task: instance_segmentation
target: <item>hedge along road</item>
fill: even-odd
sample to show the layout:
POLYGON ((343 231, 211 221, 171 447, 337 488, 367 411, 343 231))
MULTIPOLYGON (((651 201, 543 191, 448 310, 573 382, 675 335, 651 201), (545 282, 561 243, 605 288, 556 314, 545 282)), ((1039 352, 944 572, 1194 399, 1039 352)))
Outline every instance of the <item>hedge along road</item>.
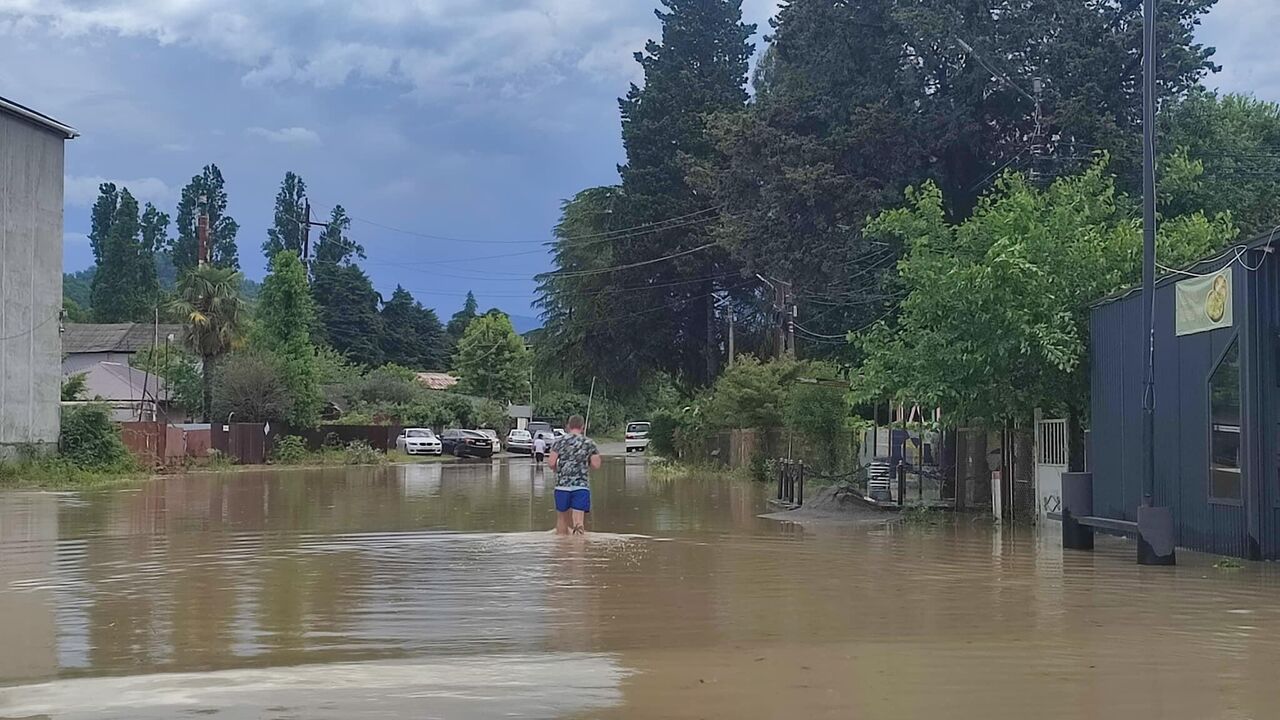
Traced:
POLYGON ((1128 717, 1189 719, 1273 716, 1280 633, 1276 568, 1215 569, 1211 558, 1183 555, 1178 567, 1156 572, 1133 565, 1131 544, 1104 540, 1094 555, 1062 555, 1054 538, 963 523, 935 526, 791 526, 760 519, 769 487, 711 479, 651 478, 644 457, 610 457, 594 482, 593 532, 585 541, 551 537, 553 478, 523 458, 369 468, 333 468, 195 476, 153 483, 134 491, 75 495, 12 493, 0 501, 0 717, 159 718, 214 713, 223 718, 576 717, 1026 718, 1128 717))

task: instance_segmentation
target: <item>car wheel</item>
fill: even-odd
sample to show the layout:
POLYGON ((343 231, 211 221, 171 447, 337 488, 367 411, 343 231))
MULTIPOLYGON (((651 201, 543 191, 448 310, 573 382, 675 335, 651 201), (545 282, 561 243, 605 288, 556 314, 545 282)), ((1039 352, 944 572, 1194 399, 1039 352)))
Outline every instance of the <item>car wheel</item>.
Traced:
POLYGON ((464 457, 463 451, 460 445, 455 445, 454 450, 454 456, 460 459, 464 457))

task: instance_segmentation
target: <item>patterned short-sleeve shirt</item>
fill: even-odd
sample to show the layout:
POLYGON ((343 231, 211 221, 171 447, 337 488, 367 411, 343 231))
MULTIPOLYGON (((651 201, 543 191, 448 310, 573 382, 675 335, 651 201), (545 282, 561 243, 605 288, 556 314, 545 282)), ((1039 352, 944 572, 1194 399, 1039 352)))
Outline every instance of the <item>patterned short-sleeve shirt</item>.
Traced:
POLYGON ((599 452, 596 443, 585 436, 570 433, 552 443, 551 451, 557 454, 557 488, 577 489, 589 487, 590 458, 599 452))

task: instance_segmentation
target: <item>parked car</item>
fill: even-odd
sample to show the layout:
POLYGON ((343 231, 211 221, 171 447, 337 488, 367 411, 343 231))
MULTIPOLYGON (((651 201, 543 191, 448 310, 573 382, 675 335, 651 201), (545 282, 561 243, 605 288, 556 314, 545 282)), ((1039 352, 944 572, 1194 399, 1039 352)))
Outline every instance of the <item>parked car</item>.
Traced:
POLYGON ((553 431, 553 437, 557 440, 564 437, 568 434, 564 429, 560 428, 555 428, 553 431))
POLYGON ((506 443, 506 450, 511 453, 532 454, 533 450, 533 436, 526 430, 514 429, 509 432, 506 443))
POLYGON ((491 458, 494 452, 493 441, 486 434, 473 430, 450 429, 445 431, 440 438, 444 452, 460 458, 468 457, 483 458, 491 458))
POLYGON ((525 429, 529 432, 531 436, 536 438, 542 433, 552 434, 553 430, 551 424, 545 422, 536 421, 528 423, 525 429))
POLYGON ((502 443, 498 434, 495 430, 484 428, 486 429, 478 429, 475 431, 484 435, 490 439, 494 455, 496 455, 502 451, 502 443))
POLYGON ((397 438, 396 443, 396 449, 410 455, 420 454, 427 455, 443 455, 443 444, 430 428, 405 428, 397 438))
POLYGON ((625 449, 627 453, 634 452, 645 452, 650 442, 649 436, 651 426, 649 422, 644 421, 627 423, 625 434, 625 449))

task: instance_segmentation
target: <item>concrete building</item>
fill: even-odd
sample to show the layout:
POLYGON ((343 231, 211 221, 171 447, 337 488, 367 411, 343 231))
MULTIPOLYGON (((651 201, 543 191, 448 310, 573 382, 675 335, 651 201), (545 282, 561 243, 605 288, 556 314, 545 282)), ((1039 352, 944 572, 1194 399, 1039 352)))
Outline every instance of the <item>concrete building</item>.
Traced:
POLYGON ((59 432, 60 370, 60 321, 62 293, 64 141, 78 136, 73 128, 0 96, 0 457, 23 445, 56 446, 59 432))

